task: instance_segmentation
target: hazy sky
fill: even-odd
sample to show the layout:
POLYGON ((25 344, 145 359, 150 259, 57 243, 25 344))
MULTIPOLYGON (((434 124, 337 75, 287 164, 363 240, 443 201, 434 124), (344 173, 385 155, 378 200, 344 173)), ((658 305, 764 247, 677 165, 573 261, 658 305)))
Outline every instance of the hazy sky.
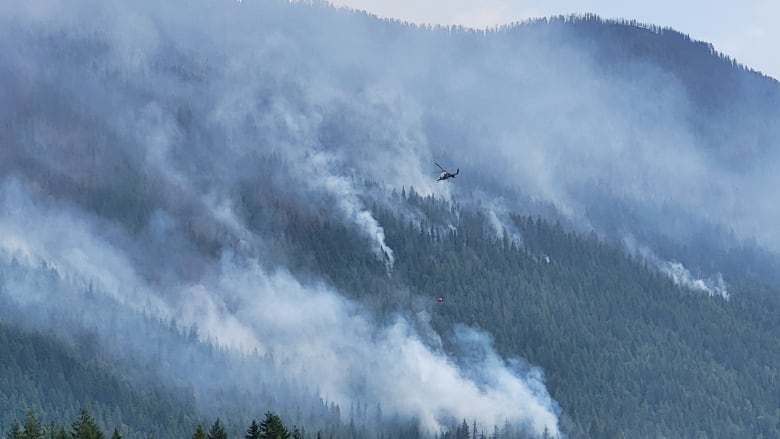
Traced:
POLYGON ((528 18, 563 14, 591 12, 606 18, 623 18, 636 19, 641 22, 674 28, 696 39, 712 43, 717 49, 749 67, 780 79, 780 55, 773 44, 780 39, 780 26, 772 25, 780 15, 780 0, 744 0, 739 2, 732 0, 550 0, 330 0, 333 4, 367 11, 383 17, 392 17, 416 23, 459 24, 474 27, 487 27, 528 18))

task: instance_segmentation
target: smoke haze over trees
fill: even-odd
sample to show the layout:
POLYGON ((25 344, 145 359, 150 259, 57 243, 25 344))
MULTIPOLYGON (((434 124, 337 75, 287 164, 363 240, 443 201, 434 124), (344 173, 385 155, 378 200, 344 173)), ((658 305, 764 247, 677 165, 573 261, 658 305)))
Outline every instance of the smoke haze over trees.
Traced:
POLYGON ((780 85, 674 30, 589 16, 540 19, 492 31, 418 27, 313 3, 277 1, 51 2, 0 6, 0 312, 8 359, 2 376, 15 391, 0 391, 9 408, 0 422, 4 432, 31 407, 63 423, 91 400, 99 420, 132 436, 178 437, 218 416, 235 429, 270 409, 305 429, 359 437, 407 431, 426 436, 464 433, 461 423, 490 435, 495 429, 521 436, 612 437, 616 434, 704 436, 727 430, 730 437, 773 436, 779 421, 771 391, 780 353, 775 340, 779 252, 777 184, 780 85), (435 162, 461 171, 456 180, 437 183, 435 162), (93 391, 60 377, 100 376, 93 391))

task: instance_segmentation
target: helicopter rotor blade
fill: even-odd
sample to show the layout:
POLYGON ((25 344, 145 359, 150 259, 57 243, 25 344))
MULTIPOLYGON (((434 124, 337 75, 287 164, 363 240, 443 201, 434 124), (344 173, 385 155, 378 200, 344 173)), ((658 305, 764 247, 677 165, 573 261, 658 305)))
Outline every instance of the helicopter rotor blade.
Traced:
POLYGON ((436 165, 437 166, 442 170, 440 171, 446 172, 446 170, 440 165, 438 163, 434 162, 436 165))

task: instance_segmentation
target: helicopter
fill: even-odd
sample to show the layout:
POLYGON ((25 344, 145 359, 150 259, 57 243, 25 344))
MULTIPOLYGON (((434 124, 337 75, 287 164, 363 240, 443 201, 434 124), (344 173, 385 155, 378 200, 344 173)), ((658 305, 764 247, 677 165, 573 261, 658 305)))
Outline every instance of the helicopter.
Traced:
POLYGON ((437 179, 437 181, 441 181, 446 180, 450 178, 454 178, 458 175, 459 171, 459 167, 454 174, 444 169, 442 166, 435 162, 436 166, 440 168, 442 172, 441 173, 437 179))

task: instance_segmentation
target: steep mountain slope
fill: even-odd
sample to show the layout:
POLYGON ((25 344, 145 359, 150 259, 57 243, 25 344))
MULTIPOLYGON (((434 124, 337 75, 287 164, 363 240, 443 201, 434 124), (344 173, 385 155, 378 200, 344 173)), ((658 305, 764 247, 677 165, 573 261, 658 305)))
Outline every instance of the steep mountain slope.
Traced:
MULTIPOLYGON (((347 240, 347 231, 336 232, 326 223, 307 227, 308 232, 288 228, 286 235, 307 241, 313 235, 323 242, 313 247, 303 244, 295 254, 305 255, 310 247, 316 250, 307 270, 325 273, 343 289, 391 314, 399 306, 432 314, 433 327, 446 337, 452 335, 454 323, 461 322, 488 330, 501 352, 509 356, 518 355, 543 368, 551 394, 561 405, 569 437, 650 437, 655 436, 698 437, 770 437, 778 434, 775 386, 780 349, 774 333, 778 330, 780 302, 777 292, 758 285, 735 285, 729 300, 680 285, 653 266, 594 236, 578 236, 552 223, 521 216, 512 217, 520 246, 508 233, 503 239, 495 236, 486 211, 467 208, 454 212, 411 194, 410 203, 428 211, 431 217, 450 218, 458 231, 448 230, 445 223, 415 224, 387 212, 378 214, 398 261, 391 281, 381 275, 381 265, 366 268, 364 255, 347 240), (413 286, 417 298, 393 296, 385 292, 387 282, 413 286)), ((463 346, 447 346, 456 351, 463 346)))
POLYGON ((455 431, 465 417, 490 432, 495 424, 519 435, 566 432, 574 436, 611 437, 619 431, 639 436, 728 434, 737 438, 778 433, 773 389, 778 347, 770 336, 777 327, 778 212, 775 206, 779 84, 674 31, 583 16, 540 20, 488 32, 449 28, 420 28, 312 3, 264 2, 51 2, 42 6, 0 7, 0 235, 6 320, 29 327, 51 329, 67 338, 88 330, 111 371, 139 384, 192 388, 195 411, 234 418, 239 426, 256 414, 251 400, 274 406, 287 418, 326 431, 411 431, 428 435, 455 431), (462 171, 453 182, 436 183, 434 161, 462 171), (138 372, 137 364, 160 365, 152 377, 138 372), (206 351, 216 343, 225 351, 211 357, 206 351), (446 297, 440 307, 429 302, 439 294, 446 297))
MULTIPOLYGON (((653 268, 598 239, 565 232, 560 226, 523 217, 514 217, 515 231, 523 242, 496 238, 484 210, 453 210, 411 194, 409 204, 435 218, 452 220, 458 231, 446 228, 448 221, 417 225, 387 211, 377 212, 398 261, 390 279, 383 265, 350 230, 315 218, 304 221, 279 211, 275 214, 288 220, 284 233, 291 265, 304 277, 317 273, 332 281, 342 291, 368 305, 380 320, 393 320, 398 312, 430 316, 433 328, 442 335, 445 349, 466 362, 480 358, 481 344, 455 344, 459 322, 487 330, 502 353, 543 367, 552 396, 561 404, 565 429, 571 437, 594 437, 673 435, 684 437, 713 436, 726 431, 731 438, 777 435, 773 384, 780 352, 776 337, 780 304, 777 293, 752 286, 735 286, 731 300, 684 288, 653 268)), ((266 359, 251 367, 266 371, 258 375, 239 369, 254 363, 249 358, 237 364, 193 345, 192 335, 179 335, 154 322, 130 323, 96 295, 80 305, 82 313, 113 322, 116 333, 87 337, 81 343, 89 352, 97 349, 115 353, 97 360, 147 387, 155 382, 129 373, 118 352, 145 352, 128 332, 144 331, 145 350, 156 352, 157 372, 168 384, 187 385, 172 380, 180 368, 203 368, 200 373, 212 378, 249 374, 255 384, 279 374, 266 359), (219 369, 209 371, 211 362, 219 369)), ((221 384, 199 385, 197 403, 211 413, 222 413, 232 424, 243 425, 253 416, 251 400, 281 411, 294 420, 296 408, 306 407, 304 392, 291 402, 278 397, 291 391, 270 378, 258 394, 247 388, 217 397, 221 384)), ((9 395, 29 395, 9 399, 19 419, 25 407, 52 404, 48 410, 63 410, 64 417, 78 409, 77 403, 35 398, 13 374, 5 375, 10 381, 9 395)), ((67 376, 81 398, 93 405, 102 398, 85 395, 71 373, 57 373, 57 368, 74 360, 38 361, 41 371, 24 366, 19 369, 41 374, 32 382, 67 394, 66 388, 46 376, 67 376)), ((3 308, 21 316, 37 312, 55 328, 64 328, 68 307, 33 302, 20 309, 7 302, 3 308)), ((133 422, 122 421, 137 428, 139 424, 159 432, 191 428, 196 422, 187 417, 174 423, 155 411, 133 422)), ((337 428, 326 409, 307 408, 295 423, 333 431, 337 428)), ((105 403, 121 419, 129 415, 118 394, 100 381, 90 383, 100 395, 113 394, 105 403)), ((17 272, 10 268, 4 270, 5 287, 20 290, 19 281, 10 281, 17 272)), ((18 364, 29 363, 25 356, 15 354, 5 357, 18 364)), ((61 350, 45 343, 40 355, 61 350)), ((96 411, 108 426, 117 420, 96 411)), ((29 341, 10 346, 40 346, 29 341)), ((68 293, 59 286, 50 295, 68 293)), ((522 360, 514 367, 526 368, 522 360)))
POLYGON ((118 429, 127 437, 179 437, 187 435, 198 417, 191 401, 184 392, 148 384, 140 385, 116 376, 111 366, 102 361, 103 357, 94 353, 94 346, 88 346, 94 340, 84 334, 78 350, 66 348, 65 341, 52 336, 25 332, 0 321, 0 406, 4 408, 0 414, 0 424, 5 432, 14 420, 22 421, 28 409, 35 409, 39 417, 63 425, 69 425, 80 409, 88 407, 106 425, 118 429))

